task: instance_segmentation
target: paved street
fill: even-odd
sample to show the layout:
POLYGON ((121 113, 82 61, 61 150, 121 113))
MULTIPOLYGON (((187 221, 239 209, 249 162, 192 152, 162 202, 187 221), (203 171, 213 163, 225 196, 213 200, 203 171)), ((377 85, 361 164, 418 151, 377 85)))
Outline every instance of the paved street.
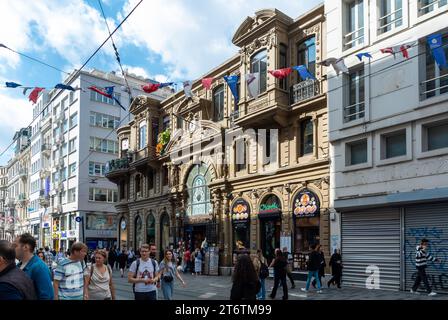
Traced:
MULTIPOLYGON (((329 289, 324 288, 322 294, 317 294, 314 290, 307 293, 303 292, 299 289, 305 286, 305 282, 300 281, 296 281, 296 288, 289 291, 289 299, 292 300, 448 300, 448 295, 441 295, 429 298, 425 294, 415 295, 408 292, 400 292, 380 290, 371 290, 355 288, 346 288, 338 289, 333 287, 329 289)), ((183 274, 183 277, 187 284, 187 288, 183 288, 176 280, 175 284, 174 299, 179 300, 228 300, 230 295, 231 285, 231 278, 227 276, 202 276, 196 277, 189 274, 183 274)), ((118 271, 114 271, 114 277, 117 299, 122 300, 133 300, 132 288, 125 278, 121 278, 118 271)), ((267 294, 268 295, 273 285, 273 280, 269 279, 266 284, 267 294)), ((281 299, 282 292, 280 288, 277 293, 277 300, 281 299)), ((159 298, 164 299, 161 292, 159 289, 159 298)))

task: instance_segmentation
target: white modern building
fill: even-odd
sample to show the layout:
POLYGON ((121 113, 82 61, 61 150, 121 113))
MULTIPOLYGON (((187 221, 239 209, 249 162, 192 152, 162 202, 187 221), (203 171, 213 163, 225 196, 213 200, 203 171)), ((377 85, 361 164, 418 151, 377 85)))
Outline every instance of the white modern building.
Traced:
POLYGON ((428 270, 430 282, 436 292, 448 292, 448 264, 446 260, 448 248, 448 70, 439 69, 427 44, 426 36, 442 33, 445 53, 448 57, 448 1, 430 0, 329 0, 324 2, 327 19, 327 57, 344 58, 350 73, 337 76, 331 66, 328 70, 329 137, 331 144, 331 196, 333 208, 331 230, 332 247, 341 247, 344 267, 343 281, 347 285, 396 290, 409 290, 416 275, 414 263, 416 246, 422 238, 430 239, 430 252, 446 261, 442 263, 430 263, 428 270), (409 43, 408 58, 399 49, 395 55, 381 53, 380 49, 396 46, 409 43), (360 61, 354 54, 368 52, 374 57, 360 61))
MULTIPOLYGON (((115 246, 118 229, 114 204, 117 200, 117 186, 104 178, 107 161, 117 158, 119 148, 115 129, 129 121, 130 96, 125 87, 124 79, 113 72, 108 74, 94 69, 90 72, 81 72, 76 78, 69 76, 64 83, 80 90, 72 91, 55 89, 40 96, 34 110, 34 121, 32 126, 31 149, 30 196, 30 219, 32 224, 41 224, 39 245, 66 250, 74 241, 84 241, 90 248, 115 246), (101 89, 110 86, 114 86, 114 96, 126 110, 122 109, 115 100, 108 98, 88 89, 91 85, 101 89)), ((133 97, 144 93, 140 87, 150 81, 133 75, 127 76, 133 97)), ((161 100, 171 94, 171 89, 165 88, 152 94, 153 98, 161 100)))

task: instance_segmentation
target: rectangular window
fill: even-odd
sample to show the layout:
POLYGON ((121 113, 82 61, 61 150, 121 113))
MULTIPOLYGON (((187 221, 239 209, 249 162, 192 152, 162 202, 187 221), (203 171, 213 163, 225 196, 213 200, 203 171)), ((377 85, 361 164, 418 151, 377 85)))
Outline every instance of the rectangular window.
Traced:
POLYGON ((162 181, 164 186, 168 185, 168 168, 165 166, 164 165, 162 172, 162 181))
POLYGON ((438 124, 434 125, 426 126, 425 127, 427 138, 427 150, 424 151, 430 151, 444 148, 448 148, 448 123, 441 123, 443 124, 438 124))
POLYGON ((448 1, 446 0, 418 0, 418 7, 419 13, 418 11, 419 16, 421 16, 443 7, 447 5, 448 1))
POLYGON ((316 71, 316 49, 315 38, 314 36, 300 43, 298 47, 298 65, 305 65, 310 72, 314 75, 316 71))
MULTIPOLYGON (((286 68, 288 67, 287 54, 287 46, 284 44, 280 44, 279 55, 279 68, 281 69, 286 68)), ((279 81, 280 88, 284 90, 287 90, 288 85, 287 82, 287 78, 286 78, 279 81)))
POLYGON ((242 171, 246 169, 246 161, 247 157, 246 150, 247 148, 245 139, 240 139, 236 141, 235 149, 236 153, 236 171, 242 171))
POLYGON ((69 153, 71 153, 77 150, 76 149, 77 138, 73 138, 75 139, 71 139, 69 142, 69 153))
POLYGON ((76 165, 76 161, 75 163, 69 165, 69 177, 75 176, 77 167, 76 165))
POLYGON ((147 127, 146 122, 142 122, 140 123, 139 136, 139 149, 142 149, 146 147, 147 145, 147 127))
POLYGON ((221 86, 216 89, 215 90, 213 94, 213 117, 214 121, 219 121, 223 120, 224 116, 224 86, 221 86))
POLYGON ((159 129, 159 123, 158 119, 153 119, 152 126, 152 146, 156 146, 158 141, 159 129))
POLYGON ((59 173, 60 181, 65 181, 67 177, 67 168, 65 167, 61 169, 59 173))
POLYGON ((74 102, 75 98, 75 92, 71 91, 69 95, 69 102, 70 104, 74 102))
POLYGON ((355 47, 364 43, 364 0, 353 0, 346 5, 346 31, 344 37, 345 50, 355 47))
POLYGON ((62 126, 62 130, 64 133, 67 132, 68 128, 68 123, 67 118, 65 121, 64 119, 62 126))
POLYGON ((378 34, 385 33, 399 27, 403 25, 403 11, 402 0, 379 0, 379 9, 380 17, 378 23, 378 34))
POLYGON ((154 187, 154 172, 152 168, 149 168, 148 170, 147 179, 148 185, 148 189, 153 189, 154 187))
POLYGON ((73 188, 68 190, 68 196, 67 201, 68 203, 72 203, 76 201, 76 188, 73 188))
POLYGON ((165 130, 170 129, 170 118, 169 116, 165 116, 163 119, 163 131, 167 131, 165 130))
POLYGON ((309 119, 302 121, 300 130, 301 134, 300 135, 301 139, 300 150, 300 156, 302 156, 313 153, 314 142, 313 139, 313 124, 312 119, 309 119))
POLYGON ((347 105, 344 109, 344 122, 349 122, 358 119, 364 118, 365 114, 365 89, 364 70, 363 68, 356 71, 352 71, 347 77, 347 81, 346 92, 347 98, 346 96, 347 105))
POLYGON ((367 163, 367 139, 347 144, 348 152, 347 162, 347 166, 355 165, 365 163, 367 163))
POLYGON ((78 117, 77 113, 74 114, 70 116, 70 121, 69 126, 70 124, 70 129, 71 129, 78 124, 78 117))
MULTIPOLYGON (((426 42, 426 55, 425 64, 426 72, 425 79, 421 85, 422 91, 421 96, 422 100, 444 94, 448 93, 448 68, 443 69, 439 68, 439 67, 435 61, 432 51, 426 42)), ((442 33, 442 46, 446 57, 448 57, 448 33, 442 33)))
POLYGON ((90 201, 103 202, 118 202, 118 193, 116 190, 112 190, 99 188, 90 188, 89 191, 89 199, 90 201))
POLYGON ((259 84, 259 92, 260 94, 266 91, 267 87, 267 52, 268 51, 264 50, 259 52, 254 56, 252 57, 251 62, 251 73, 260 73, 259 84))
POLYGON ((385 151, 382 158, 388 159, 400 156, 404 156, 407 152, 406 147, 406 130, 384 135, 382 137, 382 143, 384 143, 385 151))

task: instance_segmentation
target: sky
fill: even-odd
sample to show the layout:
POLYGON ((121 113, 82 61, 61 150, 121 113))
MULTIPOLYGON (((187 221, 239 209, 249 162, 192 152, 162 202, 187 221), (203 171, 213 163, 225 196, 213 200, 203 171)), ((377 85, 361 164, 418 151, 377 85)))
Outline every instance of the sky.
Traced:
MULTIPOLYGON (((124 69, 132 73, 159 81, 182 81, 198 78, 211 69, 217 66, 238 52, 238 48, 231 43, 234 33, 247 16, 253 16, 256 11, 267 8, 277 8, 294 19, 319 4, 321 0, 149 0, 145 0, 114 35, 124 69)), ((0 5, 0 42, 10 48, 36 58, 67 72, 80 67, 109 35, 97 0, 1 0, 0 5)), ((65 74, 38 64, 0 47, 0 86, 4 86, 4 81, 12 81, 28 86, 51 87, 63 81, 65 74)), ((0 154, 9 145, 16 130, 29 125, 32 119, 32 103, 23 95, 21 89, 0 88, 0 154)), ((109 26, 113 30, 140 0, 101 0, 109 26)), ((85 70, 96 68, 107 72, 120 70, 109 41, 89 63, 85 70)), ((0 165, 5 165, 13 153, 10 147, 0 158, 0 165)))

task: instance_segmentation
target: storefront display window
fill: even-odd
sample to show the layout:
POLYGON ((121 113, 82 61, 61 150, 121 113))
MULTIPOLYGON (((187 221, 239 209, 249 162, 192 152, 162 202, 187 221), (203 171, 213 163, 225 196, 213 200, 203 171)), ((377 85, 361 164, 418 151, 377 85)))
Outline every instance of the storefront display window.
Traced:
POLYGON ((143 243, 143 231, 142 220, 138 214, 135 220, 135 240, 134 245, 135 243, 135 248, 133 249, 136 249, 140 248, 143 243))
POLYGON ((155 219, 152 213, 153 212, 150 212, 147 218, 146 229, 147 227, 147 241, 146 241, 148 244, 155 243, 155 219))
POLYGON ((231 213, 231 217, 233 228, 233 246, 235 251, 250 250, 250 238, 249 234, 250 226, 250 207, 248 203, 243 199, 237 199, 232 206, 231 213))
POLYGON ((87 214, 87 222, 86 229, 89 230, 113 230, 115 231, 117 227, 116 221, 117 221, 115 216, 111 215, 97 214, 87 214))
POLYGON ((268 260, 268 263, 274 259, 275 249, 280 247, 281 225, 281 219, 282 207, 280 201, 278 197, 272 194, 265 198, 260 207, 259 214, 258 214, 260 221, 261 249, 265 258, 268 260))

